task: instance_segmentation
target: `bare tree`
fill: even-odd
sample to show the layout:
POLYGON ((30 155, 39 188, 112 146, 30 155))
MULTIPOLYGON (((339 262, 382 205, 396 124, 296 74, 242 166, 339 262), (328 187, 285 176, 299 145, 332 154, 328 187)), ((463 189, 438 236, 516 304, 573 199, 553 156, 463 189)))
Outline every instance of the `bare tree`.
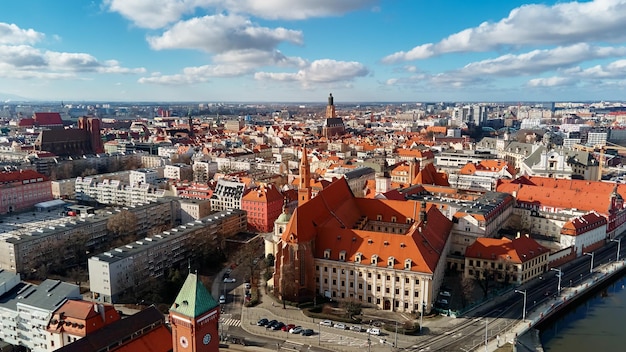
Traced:
POLYGON ((486 267, 484 268, 475 270, 474 278, 474 282, 482 289, 485 299, 487 299, 489 293, 495 283, 496 274, 493 269, 486 267))
POLYGON ((465 308, 473 299, 473 294, 475 285, 474 280, 473 278, 465 277, 461 280, 461 303, 463 308, 465 308))
POLYGON ((129 235, 136 230, 137 223, 137 219, 136 215, 129 211, 124 209, 118 213, 110 217, 107 222, 107 229, 117 238, 124 237, 129 235))
POLYGON ((298 288, 297 277, 296 271, 294 265, 281 265, 280 290, 280 294, 283 305, 283 309, 287 308, 286 307, 286 303, 287 297, 293 302, 297 297, 297 292, 298 288))

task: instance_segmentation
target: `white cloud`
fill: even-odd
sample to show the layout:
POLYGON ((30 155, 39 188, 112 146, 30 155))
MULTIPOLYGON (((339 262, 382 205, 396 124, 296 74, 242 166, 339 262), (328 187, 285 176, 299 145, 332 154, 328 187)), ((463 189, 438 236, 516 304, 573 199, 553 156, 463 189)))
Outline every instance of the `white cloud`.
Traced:
POLYGON ((408 51, 400 51, 387 56, 381 60, 385 63, 391 63, 423 59, 448 53, 461 52, 481 52, 501 48, 531 45, 566 45, 582 42, 618 42, 626 39, 626 0, 596 0, 588 2, 578 2, 558 3, 552 6, 536 4, 522 6, 511 11, 508 17, 495 23, 485 22, 477 27, 467 29, 451 35, 436 43, 428 43, 419 45, 408 51))
POLYGON ((569 86, 576 83, 576 80, 572 78, 562 77, 552 76, 554 77, 541 78, 537 78, 529 80, 528 86, 533 87, 552 87, 565 86, 569 86))
POLYGON ((119 13, 139 27, 154 29, 163 28, 200 9, 217 13, 224 11, 231 13, 243 14, 268 19, 284 19, 301 20, 313 17, 338 16, 348 12, 376 5, 380 0, 300 0, 296 1, 290 0, 104 0, 104 7, 110 11, 119 13))
POLYGON ((143 28, 156 29, 164 27, 179 20, 185 14, 192 13, 196 5, 197 1, 193 0, 104 0, 103 5, 111 11, 120 13, 124 17, 130 20, 136 25, 143 28))
POLYGON ((9 78, 37 78, 64 79, 76 77, 76 73, 107 73, 128 74, 145 73, 145 68, 127 68, 120 66, 119 62, 115 60, 101 61, 89 54, 83 53, 73 53, 49 51, 45 51, 26 45, 0 45, 0 67, 2 67, 2 77, 9 78))
POLYGON ((308 67, 302 69, 295 73, 287 73, 259 72, 255 74, 255 78, 259 80, 264 80, 300 82, 304 86, 308 86, 317 83, 328 83, 346 81, 350 81, 357 77, 361 77, 369 74, 369 70, 362 64, 357 62, 352 62, 338 61, 327 59, 313 61, 308 67))
POLYGON ((626 47, 598 47, 583 43, 564 47, 558 47, 553 49, 535 50, 525 53, 517 55, 508 54, 495 58, 471 63, 459 70, 459 73, 470 75, 485 75, 514 76, 540 73, 557 69, 563 69, 575 64, 589 60, 626 55, 626 47))
POLYGON ((0 22, 0 44, 33 44, 41 40, 46 36, 42 33, 38 32, 33 29, 20 29, 17 25, 0 22))
POLYGON ((255 25, 245 17, 234 15, 216 15, 195 18, 179 22, 159 36, 148 37, 148 41, 151 47, 156 50, 169 49, 197 49, 212 53, 219 53, 232 50, 252 49, 265 50, 272 50, 282 42, 288 42, 299 45, 303 43, 302 32, 280 28, 272 29, 255 25))
POLYGON ((209 1, 211 3, 220 3, 223 8, 233 12, 249 14, 253 16, 260 17, 267 19, 282 19, 301 20, 314 17, 339 16, 349 12, 370 7, 375 10, 373 6, 379 2, 379 0, 300 0, 296 1, 290 0, 231 0, 209 1))

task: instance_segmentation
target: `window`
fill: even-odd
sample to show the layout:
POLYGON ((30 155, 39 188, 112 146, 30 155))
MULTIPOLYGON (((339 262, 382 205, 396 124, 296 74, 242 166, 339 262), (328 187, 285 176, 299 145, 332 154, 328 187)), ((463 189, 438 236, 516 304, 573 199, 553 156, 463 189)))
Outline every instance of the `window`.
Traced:
POLYGON ((324 252, 324 259, 329 259, 330 257, 331 251, 330 249, 326 249, 324 252))
POLYGON ((371 278, 372 276, 372 274, 368 272, 367 274, 367 278, 371 278))
POLYGON ((357 263, 361 263, 362 255, 362 254, 363 253, 359 252, 357 254, 356 252, 355 258, 355 262, 357 263))
POLYGON ((410 291, 406 290, 404 292, 404 296, 408 296, 409 292, 410 291))
POLYGON ((381 291, 381 287, 379 286, 377 286, 376 291, 379 292, 381 291))
POLYGON ((385 288, 385 293, 390 293, 390 288, 388 287, 385 288))
POLYGON ((332 272, 335 273, 336 273, 336 268, 332 268, 332 272))
POLYGON ((390 276, 388 274, 386 277, 387 282, 388 281, 390 280, 390 276))
POLYGON ((358 288, 361 289, 363 288, 361 283, 359 283, 358 288))
POLYGON ((376 220, 378 221, 382 221, 382 216, 383 215, 379 214, 376 216, 376 220))
POLYGON ((367 285, 367 290, 370 291, 372 290, 370 289, 372 289, 370 284, 367 285))
POLYGON ((389 257, 388 259, 387 266, 389 267, 393 267, 395 262, 395 258, 393 257, 389 257))
POLYGON ((415 291, 414 293, 414 297, 419 297, 419 291, 415 291))
POLYGON ((394 223, 398 222, 397 221, 397 218, 394 216, 391 217, 391 222, 394 223))
POLYGON ((377 274, 377 279, 380 280, 381 278, 381 274, 377 274))
POLYGON ((334 278, 332 281, 332 285, 335 286, 336 285, 336 281, 334 278))
POLYGON ((339 254, 339 260, 341 261, 345 261, 346 253, 345 249, 344 251, 343 249, 339 254))
POLYGON ((399 290, 397 287, 395 290, 395 295, 399 295, 399 290))
POLYGON ((400 281, 400 277, 395 277, 395 281, 398 282, 400 281))

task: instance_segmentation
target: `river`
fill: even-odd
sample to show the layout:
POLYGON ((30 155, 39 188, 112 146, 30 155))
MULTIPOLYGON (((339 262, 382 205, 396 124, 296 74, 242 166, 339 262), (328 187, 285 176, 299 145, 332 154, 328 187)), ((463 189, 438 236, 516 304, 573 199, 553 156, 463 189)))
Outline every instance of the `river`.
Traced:
POLYGON ((622 277, 602 291, 597 293, 586 300, 549 326, 545 327, 541 334, 541 340, 546 352, 599 351, 626 351, 626 336, 625 332, 626 320, 626 275, 622 277))

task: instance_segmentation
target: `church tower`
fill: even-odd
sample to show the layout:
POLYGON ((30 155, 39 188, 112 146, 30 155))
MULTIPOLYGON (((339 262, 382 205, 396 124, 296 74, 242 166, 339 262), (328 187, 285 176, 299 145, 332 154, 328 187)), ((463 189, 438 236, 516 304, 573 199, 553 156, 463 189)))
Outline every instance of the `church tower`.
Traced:
POLYGON ((334 103, 334 99, 331 92, 328 99, 328 104, 326 109, 326 113, 325 117, 328 118, 334 118, 336 117, 336 113, 334 103))
POLYGON ((311 194, 310 181, 311 177, 310 172, 310 166, 308 160, 308 155, 305 144, 303 147, 301 160, 299 170, 300 180, 298 190, 298 207, 310 200, 312 196, 311 194))
POLYGON ((169 320, 171 324, 173 344, 173 352, 219 352, 219 339, 218 332, 219 310, 219 305, 200 281, 197 275, 190 273, 186 279, 169 312, 169 320))

